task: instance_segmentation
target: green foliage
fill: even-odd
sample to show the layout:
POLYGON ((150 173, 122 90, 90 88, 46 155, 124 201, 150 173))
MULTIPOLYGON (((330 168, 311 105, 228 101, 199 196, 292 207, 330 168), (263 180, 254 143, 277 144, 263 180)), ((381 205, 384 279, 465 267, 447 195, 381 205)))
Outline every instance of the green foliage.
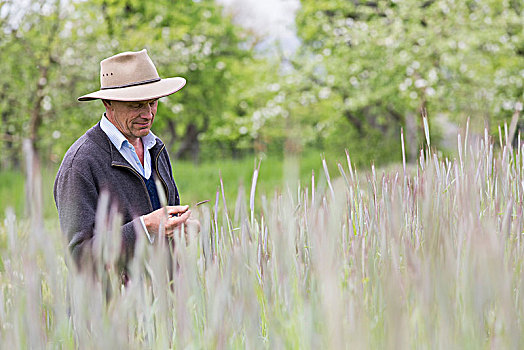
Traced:
MULTIPOLYGON (((7 208, 11 208, 18 217, 25 217, 27 204, 25 190, 25 175, 18 171, 0 171, 0 182, 3 186, 0 186, 0 220, 4 220, 7 208)), ((53 196, 53 187, 56 170, 45 169, 42 173, 42 186, 43 214, 46 219, 52 219, 57 217, 57 212, 53 196)))
POLYGON ((2 2, 3 15, 0 36, 0 50, 2 54, 0 69, 0 109, 2 120, 0 131, 2 138, 6 143, 1 159, 4 166, 6 158, 15 158, 20 152, 22 137, 37 139, 39 126, 42 122, 42 118, 35 118, 35 113, 40 113, 40 104, 45 105, 47 111, 50 111, 46 86, 55 87, 60 82, 56 79, 51 79, 56 69, 55 56, 60 47, 56 40, 59 29, 59 20, 56 10, 60 5, 56 2, 47 4, 43 1, 38 1, 26 10, 16 10, 16 6, 2 2), (18 22, 15 18, 21 14, 21 18, 18 22))
MULTIPOLYGON (((188 80, 188 87, 177 94, 161 101, 154 129, 179 156, 187 157, 192 154, 198 157, 201 134, 215 135, 208 138, 226 142, 232 137, 215 131, 225 125, 237 125, 231 112, 238 104, 231 92, 233 86, 248 86, 252 81, 245 78, 244 67, 251 67, 257 64, 249 49, 242 46, 243 34, 215 1, 158 1, 147 3, 140 1, 85 1, 66 2, 42 0, 28 8, 18 8, 12 4, 6 5, 13 13, 7 11, 2 26, 2 62, 3 96, 0 107, 3 122, 0 131, 8 152, 2 153, 2 160, 6 167, 19 165, 22 139, 29 138, 34 141, 45 161, 57 162, 72 142, 88 128, 98 121, 103 110, 99 102, 77 103, 76 97, 99 88, 99 61, 118 52, 147 48, 162 77, 183 76, 188 80)), ((233 137, 227 155, 237 148, 237 140, 233 137)))
POLYGON ((21 168, 22 139, 29 139, 36 147, 45 163, 57 164, 72 142, 99 120, 104 107, 98 102, 77 103, 77 96, 99 89, 99 61, 118 52, 147 48, 162 77, 184 76, 189 84, 178 93, 161 101, 153 129, 167 144, 174 158, 209 160, 227 157, 239 158, 259 153, 299 155, 311 148, 332 152, 348 148, 358 161, 383 163, 400 159, 399 130, 403 127, 409 156, 414 160, 423 138, 420 111, 426 109, 433 125, 432 130, 447 134, 446 123, 464 124, 464 118, 474 116, 471 127, 488 126, 494 131, 500 123, 508 121, 514 109, 522 109, 524 53, 523 6, 517 1, 480 0, 472 1, 431 0, 422 2, 414 0, 382 2, 329 0, 321 1, 304 0, 295 20, 301 45, 295 54, 285 55, 277 49, 271 53, 260 51, 252 34, 234 25, 232 17, 213 0, 187 1, 96 0, 92 1, 38 0, 26 6, 16 6, 10 1, 1 1, 0 29, 0 135, 2 168, 21 168))
POLYGON ((24 191, 24 182, 23 177, 19 172, 0 172, 0 182, 3 184, 0 188, 0 199, 1 197, 0 206, 0 217, 3 218, 7 207, 11 207, 20 217, 24 214, 25 199, 23 195, 24 191))
POLYGON ((358 132, 360 141, 369 136, 365 126, 380 131, 386 139, 391 136, 398 138, 398 133, 390 132, 404 126, 415 146, 423 140, 416 129, 422 124, 412 116, 427 108, 430 117, 440 115, 462 124, 467 116, 474 116, 481 121, 473 123, 494 127, 509 118, 524 96, 524 53, 521 46, 524 41, 523 21, 523 5, 513 1, 449 1, 445 0, 376 2, 331 0, 317 1, 304 0, 297 21, 298 32, 303 41, 302 54, 296 62, 313 61, 316 67, 309 76, 309 80, 328 89, 332 95, 333 119, 345 118, 358 132))
POLYGON ((199 158, 201 134, 216 134, 216 130, 222 126, 224 114, 232 108, 229 103, 231 86, 240 82, 244 79, 238 68, 253 62, 250 51, 241 48, 241 32, 223 12, 223 9, 212 0, 195 1, 162 1, 148 2, 120 0, 101 0, 84 4, 79 9, 89 9, 92 21, 102 18, 100 25, 102 32, 94 35, 98 41, 105 39, 112 44, 105 51, 106 56, 122 51, 137 50, 148 48, 161 76, 182 76, 188 80, 188 86, 175 95, 161 100, 155 125, 155 130, 169 145, 171 149, 178 148, 176 156, 199 158), (97 7, 99 11, 92 11, 93 6, 97 7))

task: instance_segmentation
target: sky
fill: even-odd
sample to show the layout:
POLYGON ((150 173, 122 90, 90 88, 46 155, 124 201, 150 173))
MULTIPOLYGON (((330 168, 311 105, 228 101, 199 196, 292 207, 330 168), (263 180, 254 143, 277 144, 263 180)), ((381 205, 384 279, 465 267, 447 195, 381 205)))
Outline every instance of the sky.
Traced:
POLYGON ((300 0, 215 0, 219 3, 223 4, 227 11, 233 14, 236 23, 242 26, 252 30, 256 33, 268 37, 266 44, 279 41, 285 52, 292 52, 298 47, 299 43, 294 26, 295 13, 300 7, 300 0))

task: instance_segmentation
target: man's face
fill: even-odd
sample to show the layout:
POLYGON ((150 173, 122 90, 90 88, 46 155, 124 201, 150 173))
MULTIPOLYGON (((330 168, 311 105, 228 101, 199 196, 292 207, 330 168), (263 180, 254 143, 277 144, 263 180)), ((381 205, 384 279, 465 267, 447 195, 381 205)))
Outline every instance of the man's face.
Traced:
POLYGON ((157 99, 152 100, 127 102, 115 101, 110 101, 110 105, 104 100, 104 104, 106 107, 106 115, 109 121, 115 125, 130 142, 149 134, 155 116, 157 111, 158 103, 157 99))

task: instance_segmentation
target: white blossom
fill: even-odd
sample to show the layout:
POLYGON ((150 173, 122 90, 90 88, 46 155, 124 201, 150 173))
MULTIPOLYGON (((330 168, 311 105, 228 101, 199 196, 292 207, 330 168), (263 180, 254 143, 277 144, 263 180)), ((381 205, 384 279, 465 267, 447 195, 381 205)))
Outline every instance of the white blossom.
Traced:
POLYGON ((321 89, 320 90, 318 94, 318 95, 320 99, 326 99, 330 96, 331 90, 329 87, 325 87, 321 89))
POLYGON ((417 79, 415 82, 415 87, 420 88, 426 87, 427 85, 427 81, 423 79, 417 79))

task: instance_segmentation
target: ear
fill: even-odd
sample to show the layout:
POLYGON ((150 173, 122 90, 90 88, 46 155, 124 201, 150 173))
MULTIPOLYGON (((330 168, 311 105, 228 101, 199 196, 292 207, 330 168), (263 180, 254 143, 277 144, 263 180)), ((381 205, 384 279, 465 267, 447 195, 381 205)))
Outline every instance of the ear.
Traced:
POLYGON ((102 101, 107 110, 111 109, 111 101, 109 100, 102 99, 102 101))
POLYGON ((114 111, 114 109, 110 100, 102 100, 103 103, 106 110, 106 114, 105 112, 106 117, 110 120, 112 120, 113 115, 114 111))

